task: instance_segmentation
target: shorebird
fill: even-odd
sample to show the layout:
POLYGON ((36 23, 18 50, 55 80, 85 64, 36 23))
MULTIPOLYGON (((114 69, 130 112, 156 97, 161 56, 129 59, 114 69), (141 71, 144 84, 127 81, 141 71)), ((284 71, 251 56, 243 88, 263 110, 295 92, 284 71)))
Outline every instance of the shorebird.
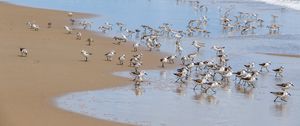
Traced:
POLYGON ((123 65, 125 60, 126 60, 125 54, 122 55, 118 58, 121 66, 122 65, 123 65))
POLYGON ((113 50, 105 54, 107 62, 108 61, 112 61, 112 57, 117 53, 113 50))
POLYGON ((28 54, 28 52, 26 48, 20 48, 19 51, 20 49, 21 56, 26 57, 28 54))
POLYGON ((244 66, 248 72, 254 70, 252 69, 256 66, 253 66, 256 64, 252 63, 248 63, 250 64, 245 64, 244 66))
POLYGON ((48 22, 47 26, 48 24, 48 28, 51 28, 52 26, 52 22, 48 22))
POLYGON ((93 54, 91 53, 90 53, 84 50, 81 50, 81 53, 85 59, 85 63, 86 62, 88 61, 88 57, 93 54))
POLYGON ((183 80, 183 78, 186 78, 187 74, 187 70, 185 70, 181 72, 174 73, 175 76, 177 76, 177 80, 174 82, 178 82, 179 80, 183 83, 185 83, 183 80))
POLYGON ((259 64, 261 67, 260 71, 262 72, 263 68, 265 68, 269 73, 268 66, 272 65, 271 64, 271 62, 267 62, 259 64))
POLYGON ((72 17, 73 15, 73 13, 72 12, 68 12, 67 15, 68 17, 72 17))
POLYGON ((128 39, 123 37, 125 36, 120 37, 116 36, 114 36, 113 39, 118 42, 117 43, 119 46, 121 43, 122 42, 126 42, 127 40, 128 39))
POLYGON ((197 53, 190 53, 192 54, 188 54, 187 56, 191 61, 195 61, 193 60, 197 57, 197 53))
POLYGON ((206 94, 209 89, 214 92, 215 95, 216 91, 214 89, 220 86, 222 84, 216 81, 214 81, 212 82, 204 83, 206 86, 205 92, 206 94))
POLYGON ((169 62, 168 61, 168 59, 169 58, 165 57, 161 59, 160 60, 160 61, 162 64, 163 69, 165 67, 165 63, 169 62))
POLYGON ((212 45, 212 49, 215 50, 217 55, 221 55, 225 53, 224 52, 225 47, 218 47, 214 45, 213 47, 212 45))
POLYGON ((31 26, 33 30, 34 29, 36 31, 38 31, 40 29, 39 25, 35 24, 31 24, 33 25, 31 26))
POLYGON ((138 48, 140 44, 138 43, 134 43, 133 46, 133 51, 136 52, 138 51, 138 48))
POLYGON ((81 32, 77 32, 76 34, 76 38, 77 40, 81 40, 82 36, 82 33, 81 32))
POLYGON ((174 64, 174 60, 178 57, 176 55, 172 55, 167 57, 169 63, 174 64))
POLYGON ((200 50, 200 48, 204 47, 204 43, 202 43, 198 41, 194 40, 196 41, 193 41, 192 45, 197 48, 197 52, 201 51, 200 50))
POLYGON ((282 77, 283 77, 282 72, 283 74, 284 68, 282 65, 280 68, 274 69, 273 70, 276 74, 275 73, 275 77, 278 77, 278 75, 282 77))
POLYGON ((277 92, 269 92, 275 95, 276 97, 274 100, 275 103, 279 97, 282 101, 286 102, 288 101, 284 99, 287 98, 289 96, 291 96, 291 94, 286 91, 281 91, 277 92))
POLYGON ((67 26, 64 26, 64 27, 68 34, 71 34, 72 33, 72 29, 67 26))
POLYGON ((294 84, 290 82, 288 82, 284 83, 276 84, 276 86, 280 87, 284 90, 288 89, 295 86, 294 85, 294 84))
POLYGON ((196 90, 196 87, 200 85, 202 89, 203 87, 204 89, 203 84, 206 83, 207 83, 207 79, 205 78, 201 78, 203 79, 196 79, 192 80, 197 83, 196 84, 193 89, 194 90, 196 90))
POLYGON ((87 39, 88 45, 89 46, 91 46, 91 43, 94 42, 94 39, 90 37, 90 38, 87 39))

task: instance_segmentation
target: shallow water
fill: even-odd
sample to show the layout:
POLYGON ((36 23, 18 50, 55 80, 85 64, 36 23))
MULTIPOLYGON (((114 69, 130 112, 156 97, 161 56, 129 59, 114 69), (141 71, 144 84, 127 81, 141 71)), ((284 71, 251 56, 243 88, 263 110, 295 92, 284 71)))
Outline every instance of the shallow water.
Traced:
MULTIPOLYGON (((210 96, 200 93, 201 90, 193 91, 194 84, 190 82, 186 85, 174 84, 175 78, 172 74, 175 70, 153 71, 148 71, 147 82, 143 83, 140 90, 136 90, 133 85, 96 91, 87 91, 71 93, 55 99, 58 107, 66 110, 96 118, 141 125, 176 125, 203 125, 214 126, 220 125, 237 126, 244 125, 248 126, 259 125, 269 125, 280 126, 284 125, 297 126, 300 124, 297 120, 300 116, 299 84, 300 78, 296 75, 300 75, 299 58, 262 55, 256 53, 272 53, 300 55, 300 38, 299 11, 292 10, 259 2, 248 1, 244 0, 229 1, 203 1, 204 4, 208 6, 209 10, 207 13, 196 13, 188 3, 180 2, 173 0, 87 0, 83 2, 79 0, 68 0, 64 1, 58 0, 7 0, 10 2, 29 6, 72 11, 86 12, 101 15, 100 18, 90 19, 94 22, 92 30, 96 30, 98 26, 107 21, 113 23, 119 21, 124 22, 128 28, 133 29, 145 24, 156 27, 163 23, 170 22, 175 29, 185 29, 188 20, 198 18, 202 15, 207 15, 209 19, 209 23, 207 29, 212 32, 211 37, 204 39, 201 35, 190 38, 184 38, 182 44, 184 48, 183 56, 196 51, 191 42, 196 39, 205 42, 206 47, 200 50, 197 60, 204 60, 212 58, 216 54, 209 48, 214 45, 226 46, 226 51, 230 59, 229 64, 236 70, 242 69, 243 65, 252 62, 259 63, 268 61, 272 61, 272 68, 276 68, 280 66, 285 66, 284 79, 274 79, 274 73, 264 73, 260 76, 255 89, 247 88, 246 89, 240 88, 238 90, 233 81, 229 86, 218 89, 216 95, 210 96), (266 25, 271 22, 271 13, 279 16, 278 22, 282 27, 279 35, 269 36, 265 28, 258 29, 256 33, 246 36, 241 36, 237 33, 223 33, 220 29, 218 8, 229 8, 234 7, 232 14, 235 14, 240 11, 254 12, 265 19, 266 25), (274 96, 268 92, 280 90, 273 84, 290 81, 295 83, 296 87, 289 92, 293 95, 288 99, 288 103, 273 103, 274 96)), ((162 43, 161 50, 173 54, 175 51, 175 40, 171 39, 162 38, 158 41, 162 43)), ((130 77, 129 71, 114 73, 115 75, 125 77, 130 77)), ((109 36, 120 34, 117 30, 105 34, 109 36)))

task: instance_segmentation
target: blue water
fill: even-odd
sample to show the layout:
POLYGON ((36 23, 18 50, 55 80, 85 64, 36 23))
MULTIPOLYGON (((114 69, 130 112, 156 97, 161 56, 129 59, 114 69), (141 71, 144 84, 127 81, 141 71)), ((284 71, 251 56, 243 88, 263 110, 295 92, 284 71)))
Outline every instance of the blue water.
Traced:
MULTIPOLYGON (((287 81, 291 81, 296 83, 300 81, 298 77, 300 69, 298 65, 300 62, 298 58, 271 56, 267 56, 256 53, 260 52, 300 55, 300 24, 300 12, 279 6, 275 6, 261 2, 248 1, 244 0, 228 1, 212 0, 202 1, 209 9, 207 13, 195 12, 189 3, 181 0, 80 0, 8 0, 9 2, 27 6, 90 13, 96 14, 101 16, 89 20, 93 21, 93 30, 100 34, 104 34, 97 31, 97 27, 107 22, 114 23, 118 21, 124 22, 129 29, 134 29, 139 27, 143 24, 149 25, 153 27, 157 27, 161 24, 167 22, 171 24, 173 28, 180 30, 185 29, 188 21, 206 15, 209 19, 209 23, 207 29, 212 33, 210 38, 205 38, 199 35, 191 38, 184 38, 182 44, 184 48, 184 55, 190 53, 195 52, 195 48, 191 45, 193 40, 200 40, 205 42, 206 47, 200 50, 200 55, 196 60, 204 60, 214 57, 214 52, 209 48, 214 45, 226 46, 226 51, 230 58, 230 63, 235 71, 242 68, 244 64, 251 62, 261 63, 267 61, 272 61, 272 67, 286 66, 286 71, 284 79, 280 80, 274 79, 273 73, 267 73, 261 76, 257 84, 257 88, 252 90, 237 90, 233 83, 225 88, 219 89, 215 96, 204 96, 192 90, 193 84, 192 82, 182 86, 174 82, 175 78, 171 75, 175 70, 148 71, 149 75, 146 82, 140 90, 135 90, 132 84, 128 86, 97 91, 87 91, 71 93, 55 99, 57 106, 63 109, 96 118, 140 125, 170 125, 174 126, 178 125, 201 125, 216 126, 220 125, 237 126, 269 125, 278 126, 286 125, 293 126, 299 126, 300 124, 296 119, 300 117, 299 100, 300 91, 298 86, 290 92, 293 94, 288 103, 278 103, 274 104, 272 101, 274 97, 268 92, 278 90, 273 84, 287 81), (245 36, 241 36, 237 33, 223 33, 220 26, 219 19, 219 9, 223 10, 226 8, 233 8, 231 15, 236 15, 238 11, 244 11, 252 13, 256 13, 265 20, 266 25, 270 24, 271 20, 271 13, 279 16, 277 21, 281 27, 280 34, 269 36, 266 28, 257 29, 256 34, 245 36)), ((173 54, 175 51, 175 39, 169 39, 163 38, 158 41, 162 43, 162 51, 173 54)), ((128 71, 113 73, 118 76, 129 77, 128 71)), ((120 34, 117 30, 105 34, 109 36, 120 34)), ((133 37, 132 41, 137 41, 133 37)))

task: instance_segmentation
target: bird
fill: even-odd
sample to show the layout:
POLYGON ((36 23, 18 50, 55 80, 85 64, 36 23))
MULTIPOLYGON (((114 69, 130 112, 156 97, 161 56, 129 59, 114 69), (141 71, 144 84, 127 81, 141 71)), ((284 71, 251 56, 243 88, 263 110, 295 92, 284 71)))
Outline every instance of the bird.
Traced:
POLYGON ((248 63, 250 64, 245 64, 244 66, 247 70, 248 72, 254 70, 252 69, 256 66, 255 65, 254 63, 248 63))
POLYGON ((290 82, 286 82, 284 83, 276 84, 276 86, 281 87, 283 90, 288 89, 295 86, 294 85, 294 84, 290 82))
POLYGON ((81 32, 77 32, 76 34, 76 38, 77 40, 81 40, 82 36, 82 33, 81 32))
POLYGON ((169 63, 174 64, 174 60, 178 57, 176 55, 172 55, 167 57, 169 63))
POLYGON ((206 86, 205 92, 206 94, 209 89, 215 93, 217 92, 213 89, 218 87, 222 84, 216 81, 214 81, 212 82, 204 83, 206 86))
POLYGON ((126 60, 125 54, 124 54, 120 56, 119 59, 120 65, 123 65, 125 60, 126 60))
POLYGON ((72 12, 68 12, 67 14, 70 18, 71 16, 72 18, 73 14, 72 12))
POLYGON ((133 48, 134 50, 132 51, 137 52, 138 50, 138 48, 140 44, 139 43, 135 43, 133 44, 133 48))
POLYGON ((284 68, 283 66, 278 67, 280 68, 274 69, 272 70, 276 73, 275 76, 276 77, 280 76, 283 77, 282 72, 283 74, 284 68))
POLYGON ((26 57, 28 54, 28 50, 25 48, 20 48, 19 51, 20 49, 21 56, 26 57))
POLYGON ((64 26, 64 27, 68 34, 71 34, 72 33, 72 29, 67 26, 64 26))
POLYGON ((166 57, 162 58, 161 57, 160 61, 162 64, 163 69, 165 67, 165 63, 169 62, 168 61, 168 58, 166 57))
POLYGON ((195 61, 193 60, 197 57, 197 53, 192 53, 187 55, 188 59, 192 60, 190 61, 195 61))
POLYGON ((89 46, 91 46, 91 43, 94 42, 94 39, 90 37, 90 38, 87 39, 88 45, 89 46))
POLYGON ((192 80, 197 83, 196 84, 193 89, 194 90, 196 90, 196 87, 200 85, 202 89, 203 87, 204 89, 203 84, 206 83, 207 83, 207 79, 203 78, 204 79, 196 79, 192 80))
POLYGON ((286 102, 288 101, 284 98, 288 98, 287 97, 292 95, 286 91, 280 91, 276 92, 269 92, 272 94, 276 96, 276 98, 274 100, 275 103, 279 97, 282 101, 286 102))
POLYGON ((112 61, 112 57, 117 53, 113 50, 105 54, 107 62, 108 61, 112 61))
POLYGON ((200 50, 200 48, 204 47, 204 43, 199 43, 201 42, 194 40, 196 41, 193 41, 192 45, 197 48, 197 52, 201 51, 200 50))
POLYGON ((84 61, 87 62, 88 61, 88 57, 92 55, 92 53, 90 53, 84 50, 81 50, 81 53, 85 59, 84 61))
POLYGON ((260 71, 262 72, 263 68, 265 68, 269 73, 268 66, 272 65, 271 64, 271 62, 267 62, 259 64, 261 67, 260 71))

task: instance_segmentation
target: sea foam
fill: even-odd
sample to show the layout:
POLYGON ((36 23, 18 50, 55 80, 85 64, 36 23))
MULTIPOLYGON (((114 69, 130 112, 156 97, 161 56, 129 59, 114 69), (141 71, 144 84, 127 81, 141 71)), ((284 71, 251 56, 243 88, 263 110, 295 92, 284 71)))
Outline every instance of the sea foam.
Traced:
POLYGON ((300 10, 300 0, 258 0, 256 1, 261 1, 266 3, 280 6, 293 9, 298 10, 300 10))

